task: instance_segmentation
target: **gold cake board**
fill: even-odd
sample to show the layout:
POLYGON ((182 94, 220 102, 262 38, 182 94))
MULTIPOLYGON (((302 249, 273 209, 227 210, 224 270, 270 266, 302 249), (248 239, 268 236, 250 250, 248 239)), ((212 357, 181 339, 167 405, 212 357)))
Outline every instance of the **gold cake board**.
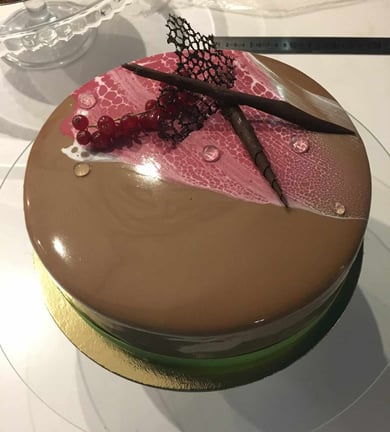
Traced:
POLYGON ((96 328, 85 320, 67 300, 36 255, 34 260, 40 276, 44 296, 49 312, 60 329, 65 335, 82 353, 107 370, 137 383, 164 389, 183 391, 210 391, 224 389, 253 382, 284 368, 300 358, 318 343, 334 325, 346 307, 353 293, 359 277, 363 253, 361 249, 345 281, 332 302, 323 314, 311 322, 303 329, 288 339, 255 353, 224 359, 198 360, 172 359, 168 357, 160 361, 158 357, 141 352, 129 352, 115 342, 115 338, 96 328))

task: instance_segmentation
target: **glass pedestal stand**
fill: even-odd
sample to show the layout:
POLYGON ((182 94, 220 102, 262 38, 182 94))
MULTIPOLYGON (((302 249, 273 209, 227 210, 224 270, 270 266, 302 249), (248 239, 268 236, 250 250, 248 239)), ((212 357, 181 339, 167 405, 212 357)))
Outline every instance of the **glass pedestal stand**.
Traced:
MULTIPOLYGON (((364 259, 359 283, 349 304, 342 316, 327 335, 312 350, 288 367, 262 380, 236 388, 205 393, 189 392, 175 392, 138 385, 109 371, 81 353, 67 338, 51 318, 43 300, 41 288, 32 258, 32 248, 26 232, 23 209, 23 178, 29 148, 25 149, 0 183, 0 225, 7 228, 1 231, 0 266, 0 349, 12 368, 29 391, 69 426, 66 430, 75 430, 101 432, 139 431, 190 432, 207 430, 229 432, 249 432, 271 430, 295 432, 333 432, 337 430, 357 430, 350 427, 344 428, 343 418, 355 409, 371 421, 379 418, 385 422, 389 419, 388 404, 390 369, 390 292, 389 288, 390 230, 389 220, 390 208, 389 153, 372 132, 355 119, 357 128, 366 145, 371 166, 373 198, 370 218, 364 242, 364 259), (341 427, 332 424, 340 419, 341 427)), ((138 370, 138 374, 150 374, 150 369, 143 367, 138 370)), ((83 335, 82 328, 74 328, 76 334, 83 335)), ((68 328, 74 323, 70 319, 65 322, 68 328)))
MULTIPOLYGON (((78 3, 67 1, 58 1, 28 0, 24 2, 24 7, 13 12, 0 26, 0 55, 8 64, 30 69, 49 69, 63 66, 75 60, 85 53, 92 44, 96 34, 96 28, 104 21, 111 19, 115 13, 119 12, 128 4, 132 3, 132 0, 82 0, 78 3)), ((8 3, 1 7, 10 7, 8 3)))

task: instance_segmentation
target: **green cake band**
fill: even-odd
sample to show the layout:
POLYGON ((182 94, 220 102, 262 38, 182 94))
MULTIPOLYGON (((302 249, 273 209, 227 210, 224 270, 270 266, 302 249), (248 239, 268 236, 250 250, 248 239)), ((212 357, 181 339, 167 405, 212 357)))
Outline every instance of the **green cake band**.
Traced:
POLYGON ((363 248, 362 246, 346 278, 324 309, 303 328, 284 340, 258 351, 238 356, 216 359, 187 359, 156 354, 133 347, 99 327, 84 314, 76 309, 65 297, 39 262, 41 278, 49 311, 60 328, 71 341, 86 355, 107 369, 126 378, 143 384, 166 389, 186 391, 196 391, 217 390, 245 384, 261 379, 286 367, 301 357, 317 344, 334 325, 346 307, 355 289, 362 266, 363 248))

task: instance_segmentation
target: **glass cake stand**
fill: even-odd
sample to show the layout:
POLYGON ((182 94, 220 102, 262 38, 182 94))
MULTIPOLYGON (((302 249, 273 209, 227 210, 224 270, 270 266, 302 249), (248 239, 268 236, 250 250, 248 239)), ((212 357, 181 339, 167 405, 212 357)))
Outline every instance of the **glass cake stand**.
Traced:
MULTIPOLYGON (((319 431, 326 432, 343 430, 343 422, 357 410, 365 410, 371 423, 379 416, 383 424, 390 423, 389 407, 376 401, 386 400, 390 391, 390 292, 389 288, 390 274, 390 155, 373 134, 358 121, 353 119, 367 147, 372 168, 373 196, 371 215, 365 239, 365 251, 362 272, 357 288, 345 312, 327 335, 307 354, 288 367, 260 381, 232 389, 207 393, 178 393, 139 385, 112 373, 80 353, 55 324, 46 308, 32 258, 32 249, 25 230, 22 200, 24 171, 30 146, 26 147, 8 172, 0 187, 0 224, 7 229, 1 231, 0 270, 2 277, 0 311, 0 342, 3 353, 16 374, 25 385, 32 405, 41 402, 67 424, 71 430, 102 432, 163 430, 167 432, 208 430, 230 432, 280 431, 299 432, 319 431)), ((34 418, 35 430, 45 430, 39 427, 39 419, 34 418)))
POLYGON ((10 7, 10 15, 0 26, 0 55, 7 63, 24 68, 37 69, 47 69, 62 66, 71 62, 78 58, 86 52, 93 42, 96 34, 96 28, 104 21, 111 19, 115 13, 120 12, 127 4, 131 4, 133 0, 94 0, 60 1, 24 0, 24 7, 15 7, 21 0, 6 0, 5 4, 1 2, 0 7, 10 7))

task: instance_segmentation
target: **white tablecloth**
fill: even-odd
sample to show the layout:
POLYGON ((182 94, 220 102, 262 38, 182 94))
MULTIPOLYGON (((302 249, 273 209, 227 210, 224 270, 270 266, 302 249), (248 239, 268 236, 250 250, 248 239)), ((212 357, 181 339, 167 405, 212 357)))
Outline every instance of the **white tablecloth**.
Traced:
MULTIPOLYGON (((381 298, 368 298, 360 291, 354 296, 352 309, 344 318, 345 331, 331 333, 326 341, 298 363, 261 383, 223 392, 199 395, 172 393, 143 387, 126 381, 105 371, 78 353, 50 321, 45 310, 32 298, 23 302, 25 308, 37 307, 42 315, 42 331, 38 338, 18 339, 20 328, 1 328, 0 341, 5 353, 0 352, 0 432, 38 432, 109 431, 176 431, 305 432, 315 430, 326 432, 390 431, 390 371, 387 365, 389 358, 390 327, 385 326, 390 314, 389 283, 384 280, 382 290, 389 289, 381 298), (334 355, 347 345, 350 356, 334 355), (363 321, 369 310, 373 311, 373 320, 363 321), (372 338, 370 325, 379 327, 372 338), (45 358, 45 369, 38 365, 45 358)), ((151 14, 134 16, 130 6, 112 20, 103 24, 91 49, 84 57, 64 68, 45 71, 19 70, 0 61, 0 180, 25 146, 33 139, 52 110, 73 90, 96 75, 124 62, 169 49, 163 36, 167 6, 151 14)), ((236 14, 188 7, 176 11, 189 19, 195 28, 206 33, 247 36, 270 35, 390 36, 390 2, 373 0, 362 2, 350 2, 345 6, 271 18, 236 14)), ((390 95, 390 56, 285 55, 276 57, 302 70, 325 86, 350 113, 366 127, 365 133, 370 141, 375 142, 370 132, 390 151, 389 107, 390 95)), ((8 209, 20 206, 14 199, 13 188, 20 190, 25 158, 14 169, 14 175, 0 192, 0 205, 8 209)), ((385 241, 389 241, 390 217, 389 212, 381 220, 385 241)), ((5 284, 13 270, 0 265, 0 282, 5 284)), ((388 162, 384 151, 380 150, 384 160, 383 172, 388 162)), ((5 8, 0 8, 0 19, 4 19, 5 8)), ((23 314, 23 310, 11 312, 23 314)))

